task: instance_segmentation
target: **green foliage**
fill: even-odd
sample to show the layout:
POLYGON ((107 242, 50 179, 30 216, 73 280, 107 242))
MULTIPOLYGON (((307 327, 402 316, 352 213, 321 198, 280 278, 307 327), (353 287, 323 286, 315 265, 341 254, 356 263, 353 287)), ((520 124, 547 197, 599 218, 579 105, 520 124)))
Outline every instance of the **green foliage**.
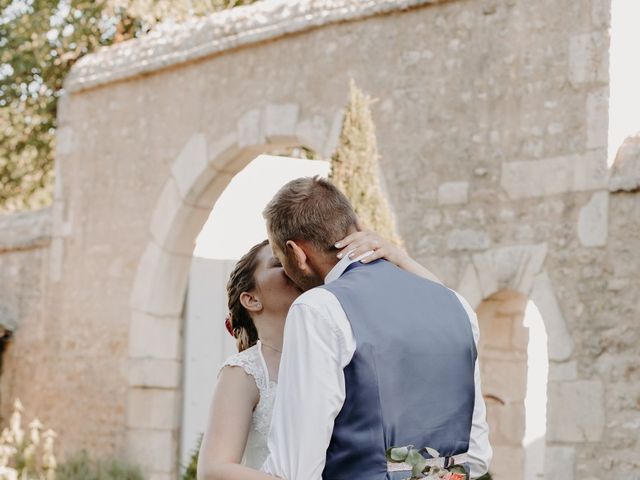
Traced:
POLYGON ((86 451, 82 452, 74 456, 64 463, 58 466, 55 476, 56 480, 145 480, 139 469, 114 459, 92 461, 86 451))
POLYGON ((372 99, 357 88, 353 79, 350 85, 350 97, 343 122, 340 138, 340 145, 332 156, 330 178, 335 185, 342 190, 352 203, 359 218, 366 227, 375 230, 384 237, 400 244, 401 240, 396 231, 392 213, 381 188, 379 169, 379 159, 374 125, 371 112, 372 99))
MULTIPOLYGON (((409 480, 417 480, 421 479, 428 480, 445 479, 455 477, 467 478, 467 474, 465 468, 461 465, 456 465, 446 468, 435 465, 429 466, 427 458, 439 458, 440 455, 438 451, 429 447, 426 447, 419 450, 410 445, 402 447, 392 447, 386 450, 386 455, 387 461, 393 463, 405 463, 412 468, 412 474, 409 480), (424 457, 422 453, 426 453, 429 457, 424 457)), ((478 480, 491 480, 490 474, 487 474, 478 480)))
POLYGON ((197 467, 199 452, 203 437, 201 434, 197 444, 197 445, 192 452, 189 463, 186 468, 181 480, 197 480, 197 467))
POLYGON ((81 57, 101 46, 106 46, 143 35, 161 21, 168 20, 180 21, 190 16, 202 15, 226 8, 252 3, 257 0, 0 0, 0 211, 39 207, 50 203, 52 195, 57 101, 62 93, 63 81, 72 65, 81 57))
POLYGON ((477 480, 492 480, 492 477, 490 473, 489 472, 484 475, 478 478, 477 480))

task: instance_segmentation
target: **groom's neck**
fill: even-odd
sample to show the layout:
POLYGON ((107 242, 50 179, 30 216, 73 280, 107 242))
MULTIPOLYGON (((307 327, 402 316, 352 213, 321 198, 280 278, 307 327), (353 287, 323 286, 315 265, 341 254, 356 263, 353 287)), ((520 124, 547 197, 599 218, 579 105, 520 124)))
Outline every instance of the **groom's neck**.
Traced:
POLYGON ((316 273, 320 279, 324 280, 328 274, 335 266, 339 261, 335 253, 319 253, 312 258, 310 256, 309 260, 313 269, 316 273))

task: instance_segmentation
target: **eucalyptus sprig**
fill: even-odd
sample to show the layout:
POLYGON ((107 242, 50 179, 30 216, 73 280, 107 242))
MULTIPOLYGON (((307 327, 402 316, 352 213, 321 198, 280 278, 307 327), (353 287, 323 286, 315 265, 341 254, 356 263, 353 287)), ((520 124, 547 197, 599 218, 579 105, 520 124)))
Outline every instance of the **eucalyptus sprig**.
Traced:
POLYGON ((428 466, 428 460, 420 453, 423 451, 435 459, 440 457, 440 453, 436 450, 429 447, 425 447, 419 450, 412 445, 400 447, 391 447, 386 452, 387 460, 392 463, 405 463, 412 468, 410 480, 428 479, 455 480, 463 480, 467 479, 466 472, 463 467, 459 465, 455 465, 449 468, 440 467, 436 465, 432 466, 428 466))

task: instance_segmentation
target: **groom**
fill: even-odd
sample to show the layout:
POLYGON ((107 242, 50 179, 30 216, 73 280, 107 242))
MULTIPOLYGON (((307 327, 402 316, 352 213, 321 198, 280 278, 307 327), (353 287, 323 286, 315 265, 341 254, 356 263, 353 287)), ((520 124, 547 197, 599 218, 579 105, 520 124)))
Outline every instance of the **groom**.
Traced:
POLYGON ((446 287, 406 272, 383 260, 364 264, 347 256, 338 262, 334 243, 356 230, 356 216, 347 198, 327 180, 317 177, 293 180, 279 191, 264 211, 271 246, 289 277, 305 292, 292 305, 287 318, 274 412, 268 443, 270 453, 262 470, 286 480, 396 480, 411 477, 410 467, 405 464, 388 463, 385 454, 387 448, 399 446, 430 447, 442 454, 436 462, 463 465, 474 479, 486 473, 492 455, 479 379, 476 348, 478 328, 476 315, 464 299, 446 287))

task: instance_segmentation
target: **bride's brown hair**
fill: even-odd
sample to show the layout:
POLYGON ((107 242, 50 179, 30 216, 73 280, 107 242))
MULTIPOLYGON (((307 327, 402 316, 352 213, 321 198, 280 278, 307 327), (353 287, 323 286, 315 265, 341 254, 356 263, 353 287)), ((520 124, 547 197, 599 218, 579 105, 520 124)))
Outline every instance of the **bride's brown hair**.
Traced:
POLYGON ((240 297, 243 292, 248 292, 255 288, 255 272, 258 266, 258 255, 262 248, 268 245, 268 239, 252 247, 236 264, 227 284, 228 307, 230 314, 230 322, 233 335, 236 339, 238 351, 240 352, 249 348, 256 344, 258 337, 258 333, 254 323, 249 313, 240 302, 240 297))

